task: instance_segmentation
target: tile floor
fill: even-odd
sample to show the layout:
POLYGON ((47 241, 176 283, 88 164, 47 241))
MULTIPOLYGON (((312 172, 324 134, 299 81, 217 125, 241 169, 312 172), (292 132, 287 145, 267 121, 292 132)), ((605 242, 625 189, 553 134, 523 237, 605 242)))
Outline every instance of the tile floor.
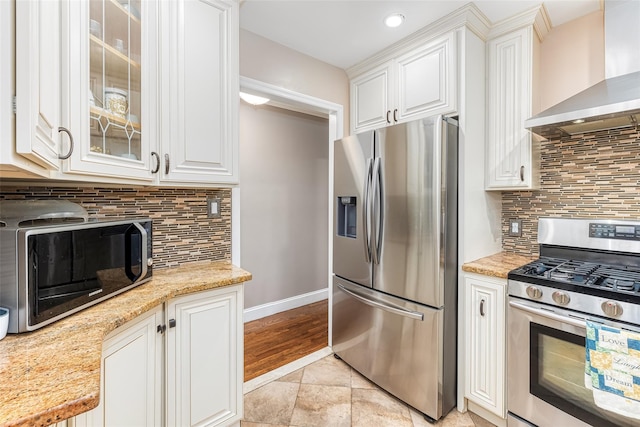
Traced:
POLYGON ((244 402, 244 421, 240 424, 244 427, 321 427, 325 426, 338 427, 344 426, 365 427, 425 427, 429 426, 446 427, 491 427, 492 424, 469 412, 463 414, 454 410, 437 424, 429 424, 421 414, 377 387, 343 362, 330 355, 290 374, 284 376, 246 394, 244 402))

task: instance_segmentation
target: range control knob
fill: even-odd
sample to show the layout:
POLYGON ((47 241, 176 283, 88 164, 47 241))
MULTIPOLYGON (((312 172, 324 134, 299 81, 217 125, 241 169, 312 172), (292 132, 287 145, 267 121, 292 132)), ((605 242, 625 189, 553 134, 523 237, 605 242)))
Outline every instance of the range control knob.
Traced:
POLYGON ((558 304, 561 305, 567 305, 570 301, 570 297, 567 293, 559 291, 555 291, 552 295, 552 299, 558 304))
POLYGON ((529 297, 533 299, 540 299, 542 296, 542 292, 538 287, 534 286, 529 286, 526 288, 526 292, 529 297))
POLYGON ((602 303, 601 306, 602 309, 605 314, 612 317, 616 317, 620 316, 623 312, 623 310, 622 306, 618 303, 614 301, 609 300, 602 303))

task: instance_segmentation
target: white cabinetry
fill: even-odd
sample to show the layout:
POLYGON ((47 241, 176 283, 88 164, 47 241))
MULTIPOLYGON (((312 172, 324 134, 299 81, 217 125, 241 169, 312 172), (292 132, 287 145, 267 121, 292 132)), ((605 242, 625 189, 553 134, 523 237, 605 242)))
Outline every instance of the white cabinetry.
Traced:
POLYGON ((60 1, 34 1, 15 1, 16 25, 16 63, 16 152, 47 169, 58 170, 60 165, 61 135, 59 131, 61 124, 60 83, 61 56, 60 41, 60 1))
POLYGON ((207 183, 214 182, 228 184, 238 183, 238 99, 239 93, 238 36, 239 32, 238 3, 233 0, 178 0, 170 2, 160 2, 162 36, 161 73, 161 146, 163 167, 161 181, 191 183, 207 183))
POLYGON ((243 360, 242 285, 177 298, 169 303, 167 313, 169 321, 167 363, 167 424, 171 426, 208 426, 229 425, 242 419, 243 410, 242 406, 243 360))
POLYGON ((74 420, 75 427, 94 426, 122 426, 129 425, 154 427, 162 424, 162 370, 163 342, 162 335, 157 332, 157 327, 162 324, 162 307, 158 308, 142 316, 111 333, 104 342, 101 364, 101 385, 99 406, 91 411, 77 416, 74 420))
POLYGON ((534 10, 527 19, 530 21, 523 26, 521 20, 505 23, 491 31, 500 34, 487 41, 488 60, 487 113, 487 125, 486 190, 505 190, 534 189, 539 187, 539 150, 530 131, 524 128, 524 121, 539 111, 539 104, 536 100, 535 91, 540 42, 544 34, 549 30, 548 21, 543 18, 544 9, 534 10), (515 31, 505 27, 510 25, 516 26, 515 31))
POLYGON ((505 372, 505 328, 506 280, 487 277, 466 273, 464 286, 466 322, 465 327, 466 347, 465 352, 466 356, 465 362, 466 374, 465 397, 501 418, 505 418, 505 389, 506 385, 505 372))
POLYGON ((455 111, 457 73, 456 44, 455 31, 420 44, 408 51, 374 68, 356 76, 351 81, 351 131, 355 133, 434 114, 451 112, 455 111))
POLYGON ((243 414, 243 324, 242 320, 243 298, 243 285, 234 285, 181 296, 130 322, 110 334, 104 342, 102 356, 100 402, 98 407, 69 420, 71 427, 135 426, 209 426, 224 426, 237 425, 243 414))

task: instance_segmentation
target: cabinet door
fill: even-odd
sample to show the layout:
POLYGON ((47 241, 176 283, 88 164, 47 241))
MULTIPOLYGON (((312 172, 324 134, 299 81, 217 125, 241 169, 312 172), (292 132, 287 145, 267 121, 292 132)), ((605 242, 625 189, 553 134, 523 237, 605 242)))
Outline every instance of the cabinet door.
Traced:
POLYGON ((391 91, 393 62, 389 61, 381 66, 374 69, 353 79, 350 84, 351 100, 351 127, 352 133, 359 133, 367 130, 374 129, 385 126, 392 123, 392 116, 393 112, 391 107, 393 103, 391 91))
POLYGON ((239 97, 238 66, 238 36, 239 32, 238 15, 238 2, 231 0, 178 0, 170 2, 161 2, 162 72, 162 181, 193 183, 236 183, 238 170, 238 109, 239 97))
POLYGON ((74 418, 74 427, 95 426, 145 426, 152 427, 162 425, 162 404, 163 338, 157 331, 157 327, 163 321, 162 310, 160 306, 153 311, 142 316, 111 333, 104 343, 101 365, 101 379, 100 402, 98 407, 74 418))
POLYGON ((167 423, 171 426, 214 426, 229 425, 240 420, 242 416, 243 352, 242 285, 207 291, 178 298, 169 303, 167 313, 169 329, 167 331, 167 423))
POLYGON ((394 114, 395 121, 401 122, 417 117, 451 112, 455 111, 457 71, 456 62, 455 33, 451 32, 445 36, 429 43, 422 47, 400 57, 396 61, 396 104, 394 114))
POLYGON ((466 376, 465 397, 501 417, 505 418, 504 390, 505 386, 505 296, 506 283, 481 280, 471 277, 465 277, 466 345, 466 376))
POLYGON ((155 107, 157 64, 156 3, 138 0, 91 0, 63 2, 63 70, 62 74, 63 118, 69 125, 76 142, 72 155, 64 164, 64 172, 114 178, 130 178, 151 182, 155 177, 150 170, 158 164, 158 159, 152 159, 151 153, 156 142, 157 113, 155 107))
POLYGON ((58 129, 61 124, 60 83, 60 1, 33 0, 33 1, 15 1, 16 25, 16 146, 16 152, 50 170, 58 170, 60 165, 59 154, 61 150, 61 137, 58 129))
POLYGON ((532 140, 530 132, 524 128, 524 120, 531 116, 532 96, 533 39, 534 35, 531 26, 488 41, 488 65, 487 152, 487 189, 522 189, 535 188, 537 170, 532 149, 532 140))

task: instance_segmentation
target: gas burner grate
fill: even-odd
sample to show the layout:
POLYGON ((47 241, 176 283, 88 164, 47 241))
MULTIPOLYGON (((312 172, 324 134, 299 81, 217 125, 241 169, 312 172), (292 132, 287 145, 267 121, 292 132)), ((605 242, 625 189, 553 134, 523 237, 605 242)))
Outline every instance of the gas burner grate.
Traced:
POLYGON ((548 271, 545 275, 548 279, 576 283, 585 283, 590 274, 597 270, 599 266, 598 264, 586 262, 569 260, 548 271))
POLYGON ((611 290, 632 293, 640 293, 640 270, 630 267, 625 268, 621 267, 602 266, 593 273, 588 282, 588 284, 593 286, 611 290))
POLYGON ((522 274, 533 276, 545 276, 545 273, 555 268, 559 265, 565 262, 564 260, 549 258, 540 258, 540 259, 533 261, 526 265, 520 268, 522 274))

